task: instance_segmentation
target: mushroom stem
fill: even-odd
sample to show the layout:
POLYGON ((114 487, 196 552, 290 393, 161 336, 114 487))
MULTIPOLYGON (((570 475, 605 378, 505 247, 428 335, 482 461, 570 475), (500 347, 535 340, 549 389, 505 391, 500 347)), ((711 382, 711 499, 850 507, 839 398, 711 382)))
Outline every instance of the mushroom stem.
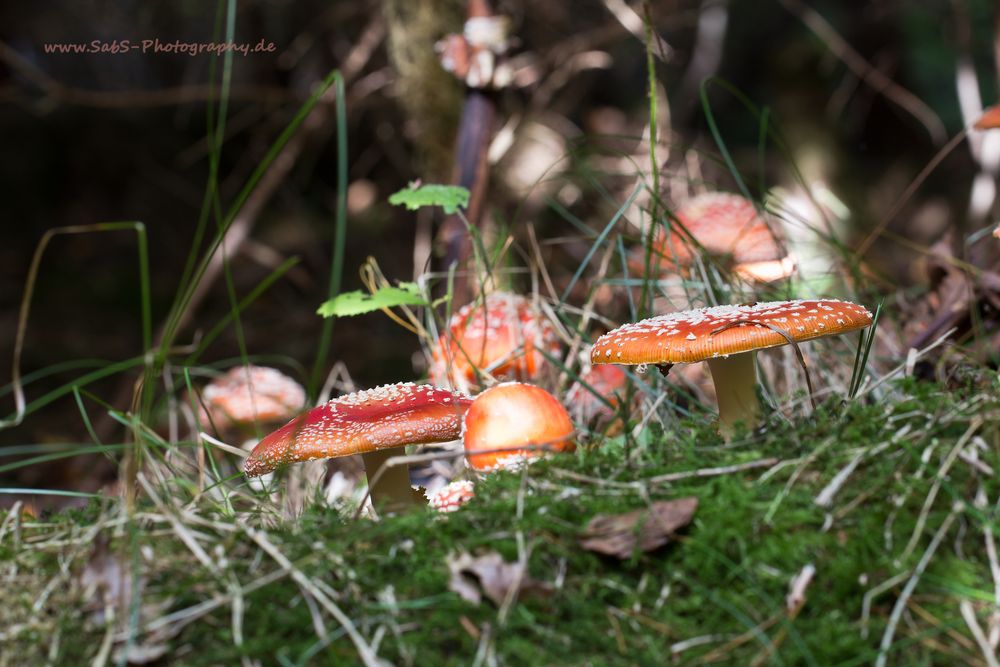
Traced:
POLYGON ((756 426, 760 412, 760 406, 756 391, 756 378, 755 351, 707 359, 716 391, 719 409, 720 431, 727 442, 731 440, 735 432, 736 424, 741 422, 751 429, 756 426))
POLYGON ((390 449, 381 449, 362 454, 365 470, 369 485, 369 493, 373 505, 378 513, 397 513, 411 509, 417 505, 416 497, 410 483, 408 465, 385 466, 386 462, 391 458, 400 454, 390 449))

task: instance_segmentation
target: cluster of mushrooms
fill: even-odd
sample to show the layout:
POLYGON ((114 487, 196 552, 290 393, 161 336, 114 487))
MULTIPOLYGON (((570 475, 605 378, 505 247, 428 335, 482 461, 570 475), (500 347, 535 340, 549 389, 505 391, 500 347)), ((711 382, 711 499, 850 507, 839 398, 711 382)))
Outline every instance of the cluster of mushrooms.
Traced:
MULTIPOLYGON (((546 370, 546 357, 559 353, 559 341, 550 323, 522 296, 495 292, 455 313, 434 349, 429 384, 400 383, 340 396, 295 418, 260 441, 245 462, 246 476, 259 476, 287 463, 362 454, 374 508, 380 513, 401 511, 426 502, 411 486, 407 465, 385 465, 404 446, 462 440, 469 468, 482 472, 515 465, 544 452, 574 450, 574 425, 564 405, 547 390, 530 383, 546 370), (474 396, 470 394, 492 382, 494 377, 513 380, 495 384, 474 396)), ((812 299, 709 307, 671 313, 620 326, 597 339, 590 352, 591 368, 581 377, 587 386, 607 393, 608 404, 614 405, 626 375, 612 365, 655 365, 665 374, 673 364, 708 362, 718 399, 720 431, 728 441, 740 422, 750 429, 758 423, 761 411, 756 390, 755 351, 865 328, 872 323, 872 314, 861 305, 833 299, 812 299)), ((686 235, 658 236, 653 247, 657 265, 666 264, 668 270, 683 271, 701 251, 722 256, 734 262, 734 272, 748 280, 769 281, 785 277, 795 264, 750 203, 734 195, 717 194, 691 202, 692 211, 682 212, 686 235), (740 237, 748 238, 739 257, 734 250, 740 237)), ((465 480, 450 484, 430 498, 433 507, 452 510, 472 496, 472 483, 465 480)), ((574 386, 571 404, 582 403, 586 392, 574 386)))

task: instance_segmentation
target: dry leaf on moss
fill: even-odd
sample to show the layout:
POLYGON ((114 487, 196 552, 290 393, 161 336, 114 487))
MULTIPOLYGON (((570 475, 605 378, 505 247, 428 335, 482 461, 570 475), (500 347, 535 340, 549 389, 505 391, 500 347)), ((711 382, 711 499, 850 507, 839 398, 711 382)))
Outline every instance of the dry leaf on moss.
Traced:
POLYGON ((551 592, 551 585, 529 578, 524 563, 504 561, 500 553, 492 552, 476 557, 464 552, 447 557, 446 562, 450 572, 449 589, 459 594, 463 599, 478 605, 484 595, 500 607, 513 587, 517 590, 515 596, 528 593, 547 594, 551 592))
POLYGON ((637 547, 644 552, 652 551, 667 543, 677 530, 689 524, 698 506, 698 499, 692 496, 669 501, 654 502, 651 506, 616 515, 598 515, 592 518, 580 538, 580 544, 585 549, 624 560, 631 557, 637 547))

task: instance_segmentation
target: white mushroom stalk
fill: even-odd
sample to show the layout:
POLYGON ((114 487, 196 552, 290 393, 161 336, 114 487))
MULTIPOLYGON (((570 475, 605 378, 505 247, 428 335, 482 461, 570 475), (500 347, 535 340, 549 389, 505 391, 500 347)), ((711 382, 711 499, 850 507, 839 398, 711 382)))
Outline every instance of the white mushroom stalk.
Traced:
POLYGON ((708 359, 708 363, 716 391, 719 413, 719 428, 724 438, 729 441, 735 433, 738 424, 742 423, 750 429, 758 423, 761 411, 757 393, 756 352, 743 353, 708 359))

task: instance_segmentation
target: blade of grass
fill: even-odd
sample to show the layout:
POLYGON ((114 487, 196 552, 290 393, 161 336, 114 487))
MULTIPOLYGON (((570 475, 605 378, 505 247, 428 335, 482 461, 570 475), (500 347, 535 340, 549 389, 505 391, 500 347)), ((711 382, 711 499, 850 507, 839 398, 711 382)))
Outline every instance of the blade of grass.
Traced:
MULTIPOLYGON (((233 319, 235 315, 245 310, 254 302, 272 285, 300 261, 296 256, 285 260, 262 280, 245 296, 240 300, 235 309, 235 313, 231 310, 203 336, 195 350, 184 360, 183 365, 193 365, 217 337, 223 332, 233 319)), ((242 355, 238 358, 245 363, 250 363, 251 357, 242 355)))
POLYGON ((43 255, 51 240, 57 236, 122 231, 134 231, 138 238, 141 296, 142 332, 144 346, 148 344, 151 327, 151 314, 147 249, 144 225, 140 222, 113 222, 84 225, 65 226, 47 230, 37 245, 31 262, 19 312, 14 348, 11 373, 12 377, 11 384, 15 402, 15 412, 13 416, 0 420, 0 430, 19 425, 28 413, 28 409, 20 376, 20 365, 35 284, 43 255))
POLYGON ((849 399, 853 400, 860 388, 864 378, 870 351, 874 343, 876 331, 882 307, 882 302, 880 301, 876 308, 872 323, 866 331, 862 331, 859 341, 850 386, 849 399))
POLYGON ((29 495, 43 495, 86 498, 106 498, 107 496, 96 493, 91 493, 67 490, 53 489, 1 487, 0 494, 29 495))
MULTIPOLYGON (((331 300, 339 294, 341 287, 346 237, 347 213, 347 192, 348 170, 345 86, 343 76, 338 71, 333 73, 333 80, 335 87, 336 140, 337 146, 337 185, 335 219, 332 247, 331 267, 326 300, 331 300)), ((334 319, 326 317, 323 321, 315 360, 307 388, 307 395, 314 400, 322 378, 328 355, 334 319)))
POLYGON ((564 291, 560 299, 560 304, 565 303, 569 295, 599 247, 603 244, 608 235, 628 208, 629 208, 639 195, 645 188, 644 183, 639 183, 623 204, 618 209, 615 214, 597 237, 578 267, 571 280, 564 291))

